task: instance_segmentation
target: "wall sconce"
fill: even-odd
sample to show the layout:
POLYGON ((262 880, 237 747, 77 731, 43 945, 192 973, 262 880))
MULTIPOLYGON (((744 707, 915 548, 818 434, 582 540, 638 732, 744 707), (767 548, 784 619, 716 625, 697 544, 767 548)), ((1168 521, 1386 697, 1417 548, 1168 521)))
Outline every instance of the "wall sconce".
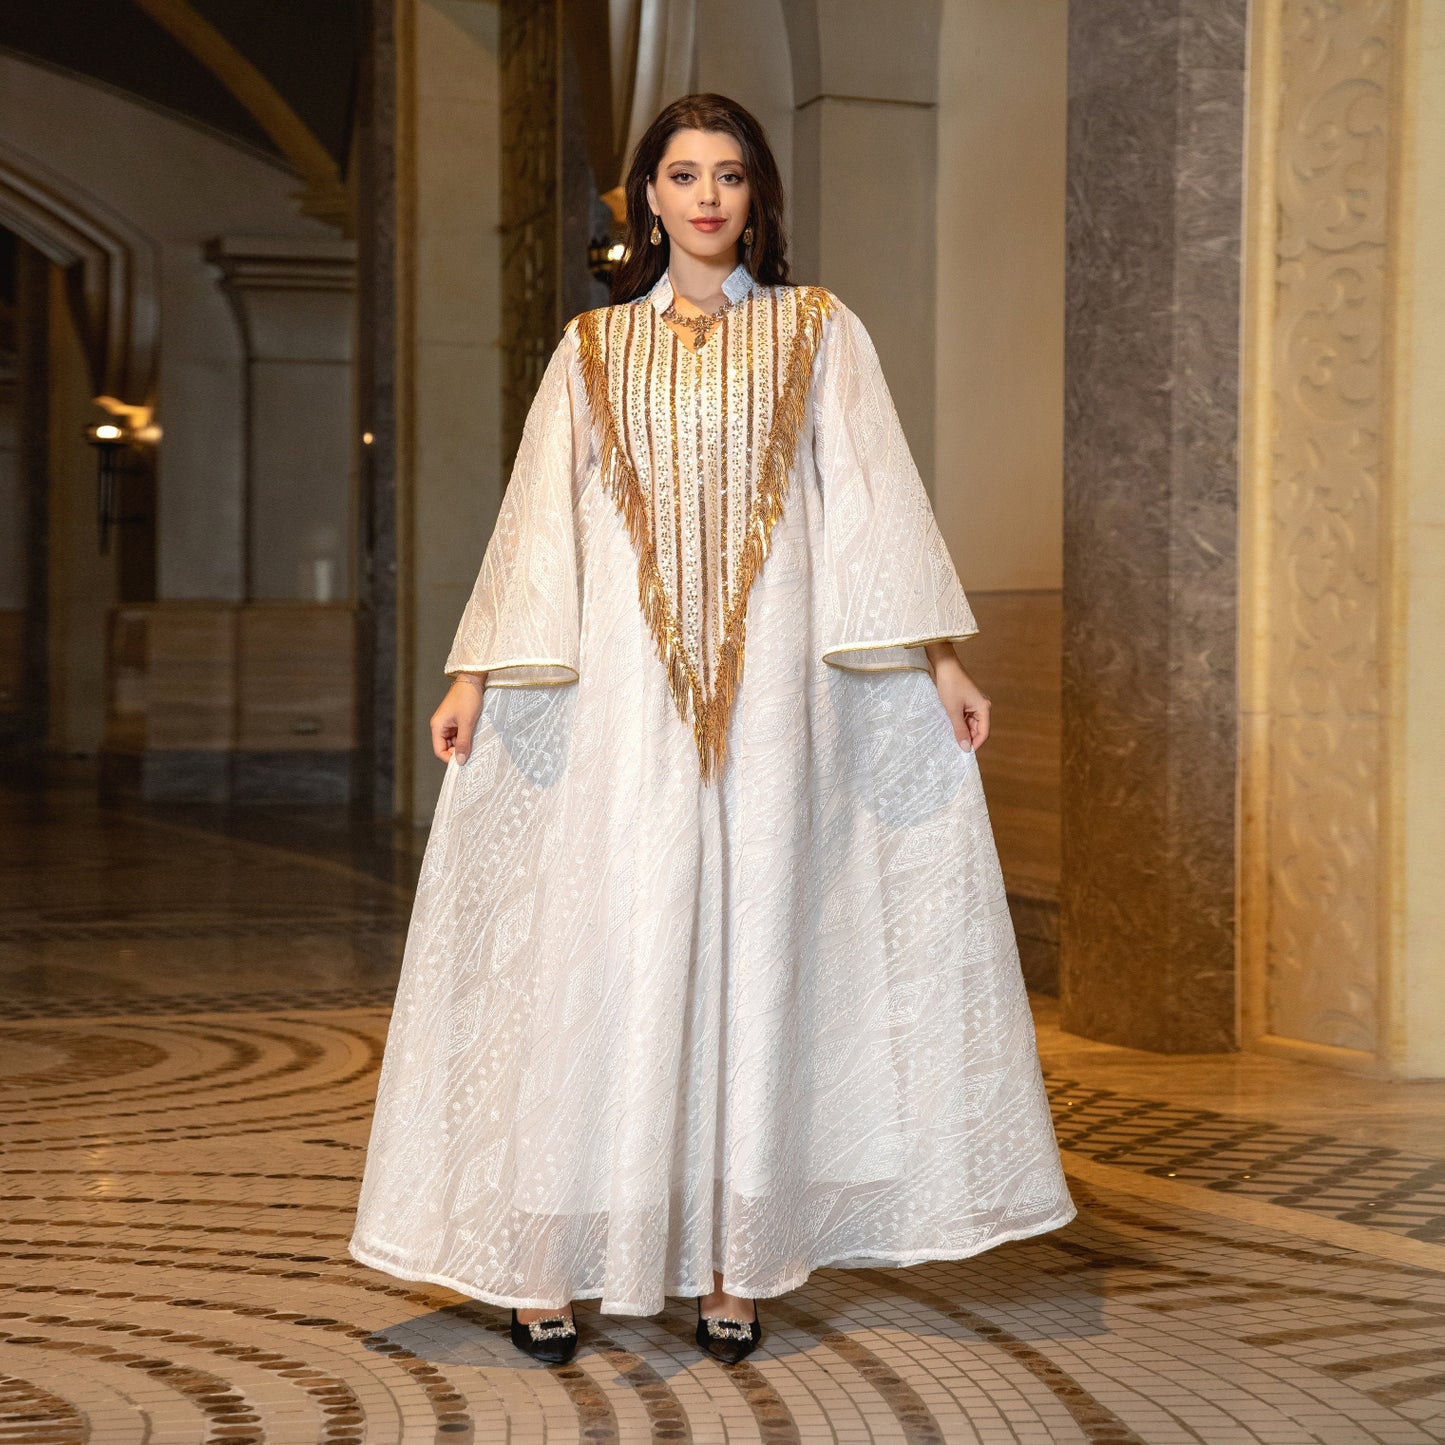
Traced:
POLYGON ((96 449, 98 466, 97 479, 97 516, 99 549, 102 554, 108 553, 111 527, 146 520, 142 515, 123 515, 118 510, 119 478, 139 472, 138 453, 141 444, 154 441, 160 434, 157 427, 135 428, 119 420, 91 424, 83 430, 85 438, 96 449))
POLYGON ((588 245, 588 265, 592 275, 600 281, 608 282, 617 266, 627 252, 624 241, 610 238, 594 238, 588 245))

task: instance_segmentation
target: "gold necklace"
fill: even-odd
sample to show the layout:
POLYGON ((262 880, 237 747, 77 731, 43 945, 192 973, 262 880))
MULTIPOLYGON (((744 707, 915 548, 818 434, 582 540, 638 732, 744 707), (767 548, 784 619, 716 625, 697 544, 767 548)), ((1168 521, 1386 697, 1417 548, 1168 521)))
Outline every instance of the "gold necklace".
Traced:
POLYGON ((695 351, 700 350, 707 340, 714 325, 740 303, 736 301, 727 301, 715 312, 684 316, 675 310, 675 302, 670 302, 662 313, 664 320, 676 322, 688 328, 693 334, 692 347, 695 351))

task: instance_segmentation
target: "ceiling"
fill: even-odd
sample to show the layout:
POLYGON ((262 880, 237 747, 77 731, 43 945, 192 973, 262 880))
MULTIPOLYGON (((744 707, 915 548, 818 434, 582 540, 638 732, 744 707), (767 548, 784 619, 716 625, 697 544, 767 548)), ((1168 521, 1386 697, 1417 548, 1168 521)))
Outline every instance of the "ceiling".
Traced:
MULTIPOLYGON (((280 156, 279 149, 219 78, 164 28, 130 0, 12 0, 0 6, 0 49, 110 85, 194 120, 271 155, 280 156)), ((365 0, 185 0, 185 7, 203 18, 262 73, 344 173, 353 118, 356 69, 365 33, 365 0)))

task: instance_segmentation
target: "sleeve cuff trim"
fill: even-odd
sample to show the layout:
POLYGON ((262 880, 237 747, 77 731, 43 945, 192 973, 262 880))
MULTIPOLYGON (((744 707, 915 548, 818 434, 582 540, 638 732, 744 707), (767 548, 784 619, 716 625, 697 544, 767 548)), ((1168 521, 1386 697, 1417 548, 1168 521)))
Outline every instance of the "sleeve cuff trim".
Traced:
POLYGON ((487 674, 486 687, 539 687, 571 685, 578 681, 579 674, 575 666, 555 658, 524 658, 505 660, 488 664, 450 664, 444 670, 446 676, 455 677, 461 673, 482 672, 487 674), (531 677, 511 677, 499 675, 524 669, 545 670, 552 675, 542 675, 531 677))
POLYGON ((893 653, 904 654, 929 642, 944 641, 958 642, 977 634, 978 628, 974 627, 964 631, 885 640, 834 644, 823 648, 822 655, 824 661, 834 666, 857 671, 930 670, 926 667, 907 660, 841 660, 849 654, 870 653, 893 653))

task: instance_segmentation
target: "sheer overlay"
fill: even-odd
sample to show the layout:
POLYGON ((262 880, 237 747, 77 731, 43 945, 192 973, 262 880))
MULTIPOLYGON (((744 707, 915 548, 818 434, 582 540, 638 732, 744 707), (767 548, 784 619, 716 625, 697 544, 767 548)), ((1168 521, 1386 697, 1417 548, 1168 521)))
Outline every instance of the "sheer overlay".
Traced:
MULTIPOLYGON (((504 504, 445 669, 491 671, 470 761, 447 766, 413 910, 350 1251, 362 1263, 498 1304, 537 1307, 596 1297, 605 1313, 656 1313, 667 1296, 711 1293, 715 1266, 730 1293, 765 1298, 798 1286, 812 1269, 955 1258, 1062 1225, 1073 1216, 1043 1092, 1032 1026, 976 758, 957 742, 926 666, 922 642, 978 630, 907 448, 867 330, 832 292, 756 286, 741 267, 729 279, 729 327, 806 327, 803 402, 745 606, 746 647, 722 724, 726 743, 710 775, 703 723, 717 728, 716 694, 679 684, 662 611, 647 612, 647 548, 666 521, 686 536, 686 493, 696 499, 697 540, 654 569, 672 595, 689 567, 721 575, 720 536, 710 552, 699 535, 707 518, 725 518, 718 448, 736 447, 729 486, 759 483, 758 412, 784 399, 788 358, 728 383, 729 427, 699 446, 695 417, 707 428, 708 377, 747 363, 748 347, 696 357, 679 341, 650 363, 666 370, 670 412, 654 394, 609 448, 592 343, 634 347, 670 297, 666 275, 648 297, 571 322, 539 388, 504 504), (646 505, 628 517, 627 466, 646 505), (653 480, 678 484, 661 506, 653 480)), ((684 580, 674 643, 692 618, 684 580)))

